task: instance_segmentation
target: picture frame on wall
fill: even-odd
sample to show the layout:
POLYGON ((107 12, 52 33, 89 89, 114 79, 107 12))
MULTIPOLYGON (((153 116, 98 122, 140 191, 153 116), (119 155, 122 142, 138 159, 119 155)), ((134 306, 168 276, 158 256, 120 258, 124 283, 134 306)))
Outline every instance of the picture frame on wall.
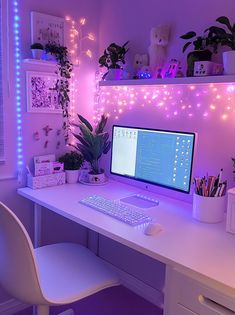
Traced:
POLYGON ((64 44, 64 34, 65 22, 64 18, 49 15, 41 13, 36 12, 32 11, 34 12, 31 12, 31 40, 32 44, 35 43, 40 43, 45 46, 48 42, 58 44, 63 46, 64 44))
POLYGON ((26 79, 27 101, 27 112, 36 113, 53 113, 55 114, 62 113, 62 109, 58 101, 58 95, 57 91, 52 90, 55 85, 58 78, 56 74, 52 73, 40 72, 26 71, 26 79))

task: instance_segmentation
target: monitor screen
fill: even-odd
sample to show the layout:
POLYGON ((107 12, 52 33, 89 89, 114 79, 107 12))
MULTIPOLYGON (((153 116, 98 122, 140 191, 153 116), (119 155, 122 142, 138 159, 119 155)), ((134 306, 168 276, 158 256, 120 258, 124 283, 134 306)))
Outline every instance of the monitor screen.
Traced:
POLYGON ((190 132, 185 132, 169 131, 131 127, 127 127, 114 125, 112 135, 111 173, 114 174, 157 185, 187 193, 189 193, 192 173, 192 168, 195 139, 195 134, 190 132))

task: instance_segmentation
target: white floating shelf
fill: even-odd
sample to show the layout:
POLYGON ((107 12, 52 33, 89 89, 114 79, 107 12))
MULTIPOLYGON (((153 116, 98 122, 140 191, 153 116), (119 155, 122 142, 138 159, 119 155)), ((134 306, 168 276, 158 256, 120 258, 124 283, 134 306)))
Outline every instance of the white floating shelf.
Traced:
POLYGON ((57 65, 56 61, 39 60, 35 59, 24 59, 23 62, 25 64, 40 66, 46 67, 50 66, 48 67, 55 67, 57 65))
POLYGON ((144 86, 155 85, 185 85, 204 84, 217 83, 215 84, 224 83, 234 83, 235 85, 235 75, 222 75, 218 76, 214 76, 196 77, 188 77, 176 78, 154 79, 147 79, 125 80, 114 80, 100 81, 99 84, 101 86, 128 86, 132 85, 135 86, 140 85, 144 86))

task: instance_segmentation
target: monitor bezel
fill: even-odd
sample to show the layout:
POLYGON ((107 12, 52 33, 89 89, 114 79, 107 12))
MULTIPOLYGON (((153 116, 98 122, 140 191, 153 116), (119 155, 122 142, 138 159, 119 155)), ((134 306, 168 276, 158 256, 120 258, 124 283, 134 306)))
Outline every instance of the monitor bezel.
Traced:
POLYGON ((150 128, 140 127, 131 126, 119 125, 116 124, 112 126, 112 143, 111 147, 110 168, 110 173, 116 176, 119 176, 123 178, 134 180, 140 182, 146 183, 168 189, 188 194, 190 193, 192 181, 192 176, 194 160, 195 149, 196 137, 196 133, 194 132, 173 130, 161 129, 150 128), (190 177, 188 191, 184 190, 170 186, 165 185, 163 184, 150 181, 142 179, 138 179, 138 178, 113 172, 112 169, 113 146, 113 141, 114 129, 116 127, 146 130, 152 131, 167 132, 179 134, 193 135, 193 141, 192 156, 192 160, 190 172, 190 177))

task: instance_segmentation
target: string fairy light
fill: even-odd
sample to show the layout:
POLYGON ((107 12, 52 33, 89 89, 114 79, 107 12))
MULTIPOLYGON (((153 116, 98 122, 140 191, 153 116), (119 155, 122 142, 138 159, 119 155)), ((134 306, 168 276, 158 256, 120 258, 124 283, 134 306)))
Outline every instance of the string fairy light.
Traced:
MULTIPOLYGON (((153 85, 145 86, 138 85, 122 86, 101 86, 99 89, 99 104, 96 103, 95 115, 100 114, 99 106, 105 109, 103 112, 108 112, 110 116, 117 120, 118 120, 121 114, 128 110, 132 110, 135 107, 153 106, 157 110, 161 110, 167 119, 177 119, 177 117, 186 116, 188 119, 198 115, 205 119, 217 114, 217 117, 222 121, 227 121, 235 112, 235 84, 227 83, 214 83, 212 84, 188 85, 158 85, 157 88, 153 85)), ((95 117, 96 121, 99 117, 95 117)))

